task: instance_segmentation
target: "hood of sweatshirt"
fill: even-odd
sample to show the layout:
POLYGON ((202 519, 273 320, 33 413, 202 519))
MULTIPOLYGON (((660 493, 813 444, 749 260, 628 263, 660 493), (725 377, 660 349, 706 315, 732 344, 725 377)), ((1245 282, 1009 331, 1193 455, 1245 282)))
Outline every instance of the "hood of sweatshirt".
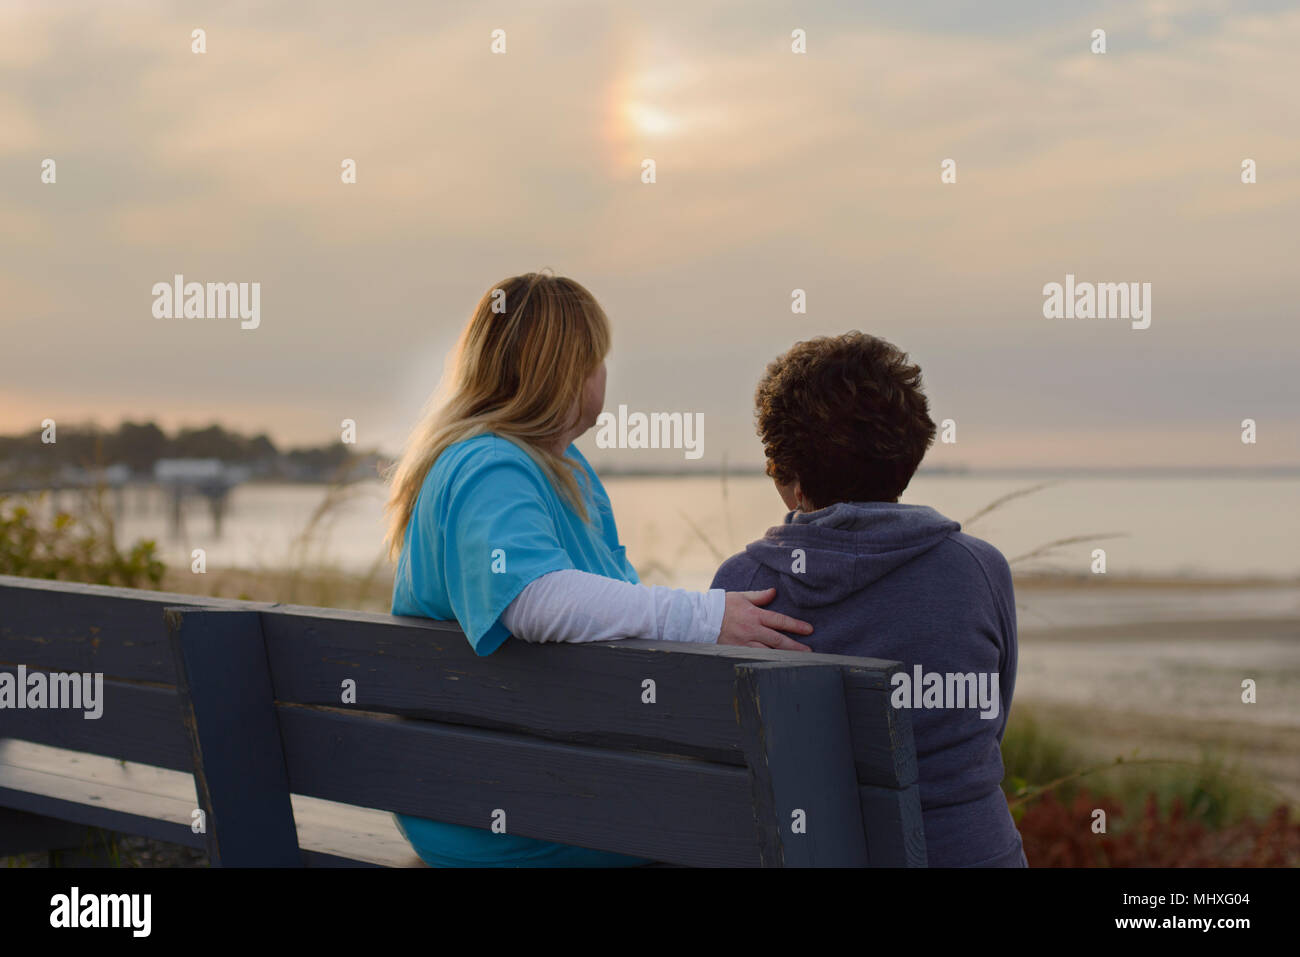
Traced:
POLYGON ((927 506, 879 502, 841 503, 812 512, 790 511, 782 525, 770 528, 762 539, 747 546, 746 556, 780 574, 780 593, 799 607, 808 608, 833 604, 875 582, 933 548, 961 529, 959 524, 927 506))

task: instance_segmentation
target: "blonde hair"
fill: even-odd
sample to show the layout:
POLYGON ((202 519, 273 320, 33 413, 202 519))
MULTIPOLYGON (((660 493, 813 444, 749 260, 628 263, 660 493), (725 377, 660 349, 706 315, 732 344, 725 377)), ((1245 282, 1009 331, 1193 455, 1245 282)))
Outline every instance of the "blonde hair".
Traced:
POLYGON ((584 384, 608 354, 611 338, 608 319, 592 294, 573 279, 529 272, 497 283, 482 296, 462 334, 454 355, 446 401, 439 403, 432 399, 420 424, 413 430, 401 457, 389 472, 388 527, 385 541, 390 559, 398 555, 422 485, 439 455, 455 442, 492 432, 519 445, 546 473, 557 490, 585 521, 588 515, 573 471, 579 465, 547 447, 574 425, 573 410, 581 401, 584 384))

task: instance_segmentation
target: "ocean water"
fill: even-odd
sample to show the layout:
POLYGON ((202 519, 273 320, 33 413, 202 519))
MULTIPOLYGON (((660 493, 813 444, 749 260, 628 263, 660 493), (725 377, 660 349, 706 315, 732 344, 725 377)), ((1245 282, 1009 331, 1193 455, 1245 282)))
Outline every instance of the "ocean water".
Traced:
MULTIPOLYGON (((1295 478, 1141 477, 1040 478, 941 474, 917 476, 903 500, 932 506, 998 547, 1019 572, 1089 573, 1095 549, 1104 549, 1108 577, 1156 576, 1201 579, 1300 579, 1300 481, 1295 478), (995 499, 1046 481, 1054 484, 1010 501, 970 524, 966 521, 995 499), (1068 542, 1031 555, 1050 543, 1081 536, 1107 536, 1098 540, 1068 542)), ((363 572, 382 559, 384 487, 375 482, 358 484, 327 508, 324 486, 245 484, 232 491, 220 535, 216 534, 204 502, 193 499, 184 510, 182 533, 173 536, 164 502, 127 492, 118 519, 120 541, 154 537, 168 562, 188 566, 192 548, 205 548, 209 567, 275 568, 326 565, 363 572), (324 517, 312 525, 317 509, 324 517)), ((694 588, 706 588, 718 563, 783 519, 785 510, 769 479, 760 476, 612 477, 605 481, 630 558, 646 582, 694 588)))
MULTIPOLYGON (((904 501, 933 506, 1000 548, 1019 572, 1059 572, 1085 576, 1075 584, 1017 589, 1017 612, 1022 642, 1016 697, 1130 713, 1241 722, 1291 730, 1300 725, 1300 481, 1277 478, 1069 478, 1012 500, 970 524, 965 522, 994 500, 1046 481, 1039 477, 937 475, 917 477, 904 501), (1264 690, 1258 707, 1246 708, 1239 699, 1242 675, 1258 678, 1264 690), (1288 579, 1291 587, 1211 587, 1210 580, 1288 579), (1133 576, 1185 580, 1131 588, 1104 586, 1133 576), (1089 572, 1094 547, 1106 550, 1107 582, 1089 572), (1023 559, 1055 540, 1113 534, 1104 540, 1072 542, 1023 559)), ((384 487, 375 482, 351 486, 341 498, 318 485, 244 485, 233 490, 221 535, 216 535, 203 502, 189 504, 180 536, 171 536, 165 503, 126 493, 117 530, 123 543, 139 537, 156 538, 167 563, 186 568, 192 548, 206 549, 208 569, 330 566, 363 573, 382 561, 384 487)), ((623 542, 645 582, 700 589, 707 587, 718 563, 784 517, 784 508, 769 480, 759 477, 606 478, 623 542)))

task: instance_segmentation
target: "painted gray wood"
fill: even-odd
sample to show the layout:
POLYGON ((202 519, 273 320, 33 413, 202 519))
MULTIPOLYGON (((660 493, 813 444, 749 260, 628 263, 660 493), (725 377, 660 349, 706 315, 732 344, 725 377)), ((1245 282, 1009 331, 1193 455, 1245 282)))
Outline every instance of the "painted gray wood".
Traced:
POLYGON ((893 789, 864 786, 860 788, 861 811, 867 842, 869 859, 872 866, 927 867, 927 856, 918 783, 903 789, 893 789))
POLYGON ((868 858, 851 743, 851 732, 840 669, 816 664, 759 663, 738 665, 736 669, 736 714, 745 744, 753 798, 754 818, 762 863, 767 866, 866 866, 868 858))
MULTIPOLYGON (((789 652, 644 641, 542 646, 510 641, 490 657, 477 657, 455 623, 337 610, 195 598, 151 592, 0 576, 0 662, 22 662, 52 670, 103 671, 109 679, 174 687, 176 675, 160 614, 167 604, 260 611, 277 700, 305 704, 338 705, 344 678, 357 681, 360 707, 379 712, 527 733, 559 741, 683 754, 740 766, 745 762, 730 702, 736 662, 789 660, 789 652), (656 681, 657 705, 641 704, 641 684, 648 678, 656 681)), ((802 660, 843 667, 853 729, 853 747, 861 782, 903 788, 917 779, 909 714, 880 706, 898 664, 874 659, 801 655, 802 660)))
POLYGON ((86 843, 90 832, 86 827, 56 818, 0 807, 0 857, 81 847, 86 843))
MULTIPOLYGON (((0 739, 0 807, 9 803, 9 798, 35 809, 59 806, 58 820, 84 823, 204 849, 206 837, 192 832, 192 812, 198 805, 193 775, 131 762, 126 762, 25 742, 0 739)), ((299 844, 308 866, 352 866, 425 867, 401 836, 389 813, 292 795, 299 844)))
MULTIPOLYGON (((0 806, 56 818, 67 821, 150 838, 191 847, 204 847, 203 836, 191 833, 190 815, 196 803, 192 795, 187 799, 168 794, 117 785, 104 780, 88 781, 68 773, 78 769, 64 757, 57 765, 34 768, 8 763, 0 749, 0 806)), ((89 763, 110 760, 90 757, 89 763)))
MULTIPOLYGON (((187 772, 196 768, 217 862, 289 863, 296 795, 486 827, 499 807, 514 833, 689 865, 924 863, 911 719, 888 705, 889 680, 898 662, 647 641, 541 646, 511 641, 487 658, 476 656, 455 624, 355 612, 209 599, 0 576, 0 665, 106 673, 104 719, 86 722, 78 712, 12 712, 0 734, 187 772), (780 832, 775 811, 796 799, 809 816, 809 838, 796 844, 780 832), (357 682, 358 704, 342 706, 340 686, 347 677, 357 682), (174 618, 174 640, 162 620, 167 605, 192 606, 174 618), (641 701, 645 680, 655 681, 656 703, 641 701)), ((185 843, 174 821, 115 792, 115 807, 96 808, 42 779, 49 794, 34 796, 32 771, 0 769, 0 805, 185 843)), ((307 854, 312 863, 347 863, 360 847, 336 840, 332 852, 307 854)))
POLYGON ((0 663, 22 663, 55 671, 102 672, 108 677, 174 686, 177 680, 162 610, 169 605, 257 610, 271 605, 131 589, 5 576, 0 576, 0 663))
MULTIPOLYGON (((101 718, 86 720, 80 711, 48 709, 5 710, 0 716, 0 733, 7 737, 78 751, 184 771, 193 770, 191 745, 181 720, 180 697, 174 688, 105 679, 103 686, 103 713, 101 718)), ((15 666, 0 666, 0 672, 16 673, 15 666)))
POLYGON ((293 793, 489 829, 496 810, 505 811, 506 832, 681 864, 746 866, 759 864, 752 819, 748 776, 744 769, 689 759, 614 751, 555 743, 507 733, 320 709, 280 706, 278 715, 293 793))
MULTIPOLYGON (((356 681, 359 709, 528 733, 561 741, 685 754, 742 767, 744 760, 731 701, 736 663, 754 661, 788 661, 790 653, 746 648, 632 640, 605 643, 536 645, 511 640, 489 657, 476 656, 455 624, 282 607, 263 613, 263 624, 278 700, 327 706, 339 705, 342 681, 356 681), (642 685, 654 680, 656 704, 642 704, 642 685)), ((863 779, 884 786, 907 786, 916 776, 909 717, 885 706, 896 662, 823 655, 800 655, 803 659, 845 669, 860 709, 855 716, 854 752, 863 779)))
POLYGON ((189 732, 194 756, 194 774, 200 805, 207 815, 207 849, 213 866, 302 866, 286 770, 258 613, 249 611, 169 609, 166 618, 176 660, 182 720, 189 732))

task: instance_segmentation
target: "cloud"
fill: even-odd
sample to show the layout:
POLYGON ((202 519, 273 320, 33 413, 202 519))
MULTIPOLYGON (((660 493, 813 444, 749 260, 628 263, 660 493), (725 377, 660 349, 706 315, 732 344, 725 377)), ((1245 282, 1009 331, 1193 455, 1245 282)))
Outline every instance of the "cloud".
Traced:
MULTIPOLYGON (((1033 454, 999 396, 996 368, 959 371, 963 355, 1034 366, 1058 391, 1034 401, 1069 430, 1162 429, 1161 397, 1187 381, 1180 369, 1214 363, 1224 343, 1291 357, 1261 374, 1300 379, 1289 287, 1300 190, 1300 139, 1294 134, 1300 11, 1256 5, 1142 3, 1046 11, 1039 5, 897 5, 873 13, 824 3, 792 15, 776 4, 721 4, 702 20, 696 4, 666 3, 649 15, 584 3, 451 10, 413 3, 361 17, 352 3, 320 3, 310 14, 245 2, 197 12, 178 3, 1 7, 0 176, 13 185, 3 209, 8 387, 47 403, 62 390, 120 404, 227 408, 310 439, 311 407, 351 390, 395 434, 414 414, 404 405, 444 350, 482 290, 507 273, 550 265, 594 288, 615 316, 619 391, 718 410, 730 422, 719 445, 749 449, 746 397, 760 363, 807 334, 868 326, 927 353, 951 378, 933 383, 1033 454), (1088 279, 1154 282, 1157 314, 1145 345, 1119 331, 1046 324, 1039 289, 1069 271, 1088 279), (203 280, 262 281, 266 316, 259 332, 148 321, 149 286, 178 272, 203 280), (1137 348, 1146 358, 1146 375, 1125 380, 1123 413, 1070 389, 1081 363, 1120 363, 1137 348), (674 370, 716 356, 731 361, 682 383, 674 370), (810 314, 793 318, 787 305, 792 287, 808 289, 810 314), (1243 157, 1259 162, 1259 184, 1244 187, 1237 178, 1243 157), (38 183, 40 158, 59 159, 58 185, 38 183), (375 375, 402 383, 387 402, 373 399, 375 375), (1110 54, 1087 52, 1092 27, 1107 28, 1110 54), (792 25, 808 28, 809 54, 789 52, 792 25), (56 346, 62 386, 36 361, 56 346), (490 54, 489 32, 507 29, 508 54, 490 54), (939 162, 956 159, 958 184, 939 184, 939 162), (189 52, 193 27, 208 30, 208 53, 189 52), (205 375, 181 372, 176 357, 202 357, 205 375), (355 187, 338 179, 344 157, 359 164, 355 187), (655 158, 659 181, 641 184, 640 162, 655 158)), ((1195 392, 1184 401, 1204 427, 1226 414, 1222 398, 1195 392)), ((1233 366, 1229 390, 1260 378, 1259 366, 1233 366)))

